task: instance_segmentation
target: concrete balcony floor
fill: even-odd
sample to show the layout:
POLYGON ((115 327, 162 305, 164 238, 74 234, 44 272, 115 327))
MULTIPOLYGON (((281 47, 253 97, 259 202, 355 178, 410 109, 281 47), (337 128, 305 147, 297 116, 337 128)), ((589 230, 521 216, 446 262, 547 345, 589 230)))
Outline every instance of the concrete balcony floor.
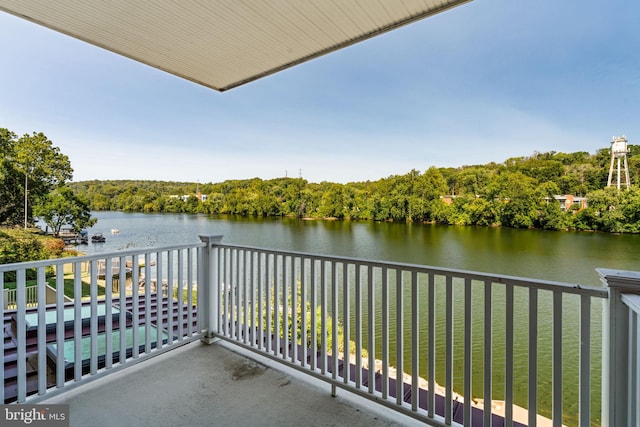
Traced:
POLYGON ((423 426, 418 421, 340 389, 337 397, 331 397, 329 384, 227 343, 219 341, 211 345, 195 342, 49 398, 41 403, 65 403, 70 405, 70 426, 191 426, 357 426, 423 426))

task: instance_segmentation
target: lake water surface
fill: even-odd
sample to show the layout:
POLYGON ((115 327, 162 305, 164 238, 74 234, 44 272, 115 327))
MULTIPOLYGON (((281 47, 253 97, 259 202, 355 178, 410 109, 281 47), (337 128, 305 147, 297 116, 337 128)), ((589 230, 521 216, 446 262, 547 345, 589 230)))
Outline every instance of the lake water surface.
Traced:
MULTIPOLYGON (((602 286, 595 268, 640 270, 640 236, 582 232, 560 232, 482 227, 467 227, 377 222, 319 221, 288 218, 255 218, 182 214, 153 214, 110 212, 93 212, 98 222, 88 233, 102 232, 107 238, 106 243, 81 245, 77 250, 92 254, 135 248, 159 247, 185 243, 197 243, 199 235, 224 235, 223 242, 249 246, 417 264, 543 279, 592 286, 602 286), (118 234, 112 234, 111 229, 118 229, 118 234)), ((538 405, 541 415, 551 416, 551 365, 544 360, 550 360, 552 319, 551 296, 541 292, 538 305, 539 327, 538 405)), ((514 398, 517 405, 527 407, 527 331, 528 295, 524 292, 516 292, 514 327, 516 331, 524 331, 514 337, 514 398)), ((565 399, 563 424, 577 425, 577 408, 570 403, 577 401, 578 385, 577 357, 579 341, 575 334, 563 340, 563 394, 565 399)), ((601 305, 597 300, 592 307, 592 412, 595 425, 599 424, 600 401, 601 305)), ((563 330, 575 332, 579 329, 579 298, 564 297, 563 330)), ((480 323, 474 330, 474 359, 473 390, 482 391, 482 344, 480 323)), ((497 367, 504 363, 504 335, 496 331, 493 337, 493 360, 497 367)), ((504 327, 504 292, 495 291, 493 322, 504 327)), ((454 339, 454 372, 461 372, 463 364, 462 339, 454 339)), ((495 368, 493 399, 501 399, 504 392, 502 370, 495 368)), ((437 361, 436 381, 443 383, 443 362, 437 361)), ((483 307, 479 300, 480 305, 474 304, 474 317, 481 323, 483 307)), ((462 391, 461 376, 456 374, 454 378, 454 390, 462 391)), ((437 351, 444 353, 443 338, 436 336, 437 351)), ((420 376, 427 377, 426 366, 420 365, 420 376)), ((461 327, 456 319, 456 332, 461 327)))
POLYGON ((79 250, 86 253, 97 253, 132 248, 144 248, 198 242, 200 234, 222 234, 224 243, 380 260, 402 262, 568 282, 601 287, 595 268, 599 267, 628 270, 640 270, 640 235, 624 235, 584 232, 562 232, 483 227, 470 227, 378 222, 322 221, 287 218, 272 219, 184 214, 153 214, 110 212, 92 212, 99 221, 88 233, 102 232, 107 238, 106 243, 78 246, 79 250), (119 233, 112 236, 111 229, 118 229, 119 233))

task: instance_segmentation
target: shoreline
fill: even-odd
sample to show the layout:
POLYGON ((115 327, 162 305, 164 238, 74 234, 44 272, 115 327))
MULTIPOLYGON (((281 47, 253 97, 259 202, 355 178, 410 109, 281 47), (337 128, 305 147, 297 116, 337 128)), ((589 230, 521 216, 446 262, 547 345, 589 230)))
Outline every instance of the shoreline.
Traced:
MULTIPOLYGON (((512 409, 513 417, 513 421, 524 425, 528 425, 529 412, 526 408, 513 404, 512 409)), ((505 418, 506 408, 504 400, 491 400, 491 413, 505 418)), ((537 413, 536 417, 537 425, 541 427, 551 427, 553 424, 552 420, 537 413)), ((483 398, 471 398, 471 407, 484 411, 485 409, 483 398)), ((429 390, 429 381, 422 377, 418 377, 418 387, 425 390, 429 390)), ((436 382, 434 390, 435 393, 442 396, 446 396, 446 388, 436 382)), ((464 396, 452 390, 452 398, 454 402, 464 403, 465 399, 464 396)), ((382 373, 383 362, 379 359, 375 359, 374 373, 378 374, 382 373)), ((397 371, 394 367, 388 366, 388 375, 389 379, 397 379, 397 371)), ((412 384, 412 376, 404 372, 402 376, 403 383, 412 384)), ((369 358, 361 358, 361 364, 362 368, 369 369, 369 358)), ((350 355, 349 359, 349 363, 355 365, 356 359, 355 355, 350 355)), ((340 360, 344 360, 344 354, 339 352, 338 356, 340 360)))

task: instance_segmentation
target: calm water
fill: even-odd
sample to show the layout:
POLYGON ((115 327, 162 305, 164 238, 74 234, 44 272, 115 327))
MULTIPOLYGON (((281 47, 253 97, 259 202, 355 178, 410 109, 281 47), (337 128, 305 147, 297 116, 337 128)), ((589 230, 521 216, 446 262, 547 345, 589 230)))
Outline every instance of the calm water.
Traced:
MULTIPOLYGON (((107 238, 106 243, 78 246, 79 250, 86 253, 98 253, 123 249, 154 247, 197 242, 200 234, 223 234, 225 243, 371 259, 403 262, 568 282, 601 287, 595 268, 640 270, 640 236, 494 228, 442 226, 433 225, 330 221, 308 221, 288 218, 270 219, 177 214, 151 214, 108 212, 94 212, 99 221, 88 233, 103 232, 107 238), (111 234, 111 229, 119 229, 119 234, 111 234)), ((550 417, 551 405, 551 365, 543 361, 551 357, 551 294, 542 292, 539 297, 539 413, 550 417)), ((514 338, 515 401, 518 405, 526 407, 527 397, 527 293, 516 290, 515 329, 525 331, 514 338)), ((575 336, 563 341, 563 393, 566 399, 563 423, 575 426, 577 409, 568 403, 577 400, 577 358, 579 343, 575 336)), ((504 359, 504 315, 501 311, 504 303, 504 292, 496 291, 494 295, 494 361, 493 398, 502 400, 504 387, 501 369, 504 359)), ((592 413, 598 425, 600 406, 600 350, 601 304, 593 302, 593 336, 592 413)), ((563 327, 565 331, 578 331, 578 298, 564 297, 563 327)), ((481 394, 483 345, 481 334, 476 334, 473 345, 474 373, 473 389, 481 394)), ((462 339, 455 339, 454 344, 454 372, 461 372, 463 365, 462 339)), ((481 324, 483 316, 482 300, 474 301, 474 320, 481 324)), ((444 365, 437 360, 437 382, 444 383, 444 365)), ((454 389, 462 391, 461 375, 454 374, 454 389)), ((435 341, 439 352, 444 352, 443 333, 435 341)), ((462 318, 456 318, 456 333, 462 334, 462 318)), ((420 367, 420 375, 427 377, 426 364, 420 367)))
POLYGON ((381 260, 404 262, 553 280, 596 286, 601 286, 595 269, 599 267, 633 270, 640 270, 640 235, 617 235, 600 233, 556 232, 499 228, 442 226, 434 225, 333 221, 310 221, 287 218, 281 219, 266 219, 178 214, 152 214, 109 212, 93 212, 99 221, 88 233, 103 232, 107 238, 106 243, 78 246, 79 250, 86 253, 97 253, 132 248, 141 248, 198 242, 199 234, 222 234, 226 243, 381 260), (119 233, 113 236, 110 229, 118 229, 119 233))

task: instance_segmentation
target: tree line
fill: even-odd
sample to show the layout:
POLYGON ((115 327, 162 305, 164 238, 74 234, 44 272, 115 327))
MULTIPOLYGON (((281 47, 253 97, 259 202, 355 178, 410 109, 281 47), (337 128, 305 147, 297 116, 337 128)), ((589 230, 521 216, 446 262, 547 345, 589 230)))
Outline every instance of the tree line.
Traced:
MULTIPOLYGON (((503 162, 448 168, 429 167, 424 173, 413 169, 407 173, 371 181, 342 184, 330 182, 313 183, 301 178, 292 178, 229 180, 217 183, 200 183, 121 180, 101 181, 84 181, 68 184, 74 193, 88 202, 91 209, 148 212, 222 214, 252 216, 293 216, 303 218, 324 218, 358 220, 423 222, 462 225, 499 226, 556 230, 592 230, 635 233, 640 232, 640 189, 636 183, 629 189, 606 188, 611 151, 607 148, 592 154, 586 152, 564 153, 558 152, 534 153, 530 156, 511 158, 503 162), (577 204, 565 210, 554 196, 568 194, 588 198, 588 207, 582 210, 577 204), (198 193, 207 196, 200 200, 198 193)), ((630 145, 629 164, 633 182, 638 183, 640 168, 640 146, 630 145)))

